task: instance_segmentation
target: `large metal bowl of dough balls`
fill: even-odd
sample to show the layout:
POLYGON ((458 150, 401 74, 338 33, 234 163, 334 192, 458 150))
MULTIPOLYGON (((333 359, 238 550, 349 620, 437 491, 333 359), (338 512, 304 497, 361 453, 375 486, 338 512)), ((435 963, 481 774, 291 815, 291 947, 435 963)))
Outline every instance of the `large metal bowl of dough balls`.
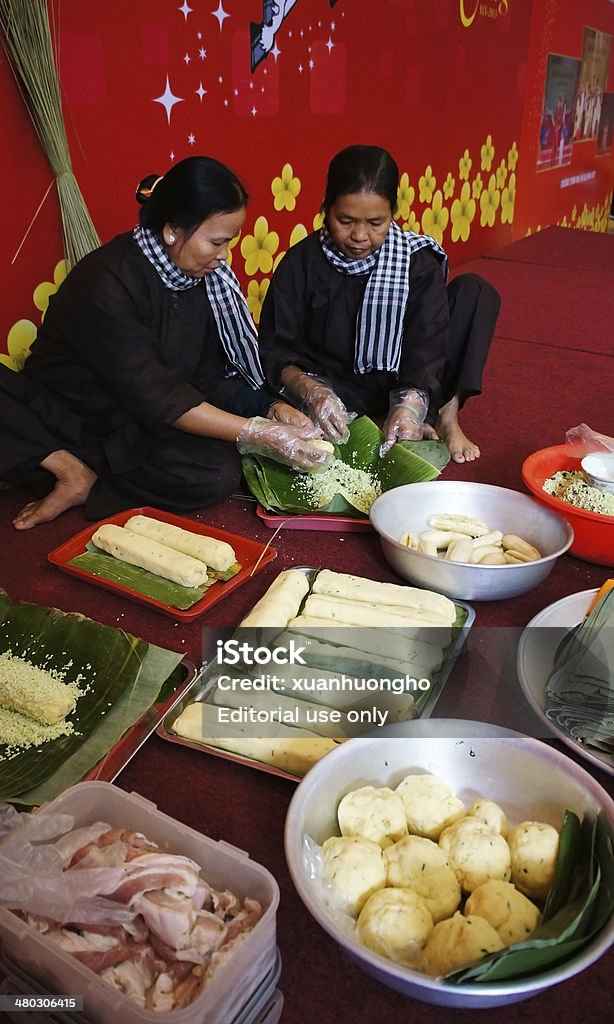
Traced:
POLYGON ((502 600, 526 593, 544 580, 552 570, 557 559, 568 550, 573 541, 573 529, 562 515, 530 496, 507 488, 474 482, 433 481, 399 486, 386 492, 376 499, 370 510, 371 523, 378 534, 384 557, 399 575, 418 587, 437 591, 453 599, 470 600, 502 600))
POLYGON ((349 740, 321 759, 300 782, 290 803, 285 826, 285 855, 297 893, 315 920, 355 963, 378 981, 414 999, 450 1007, 484 1008, 522 1001, 585 970, 614 943, 614 914, 600 921, 585 943, 565 954, 562 962, 539 965, 519 976, 501 980, 451 980, 452 974, 524 940, 537 928, 557 867, 560 832, 565 811, 574 812, 585 825, 598 818, 610 832, 614 829, 614 802, 592 776, 562 753, 540 741, 481 723, 447 722, 438 734, 434 720, 411 722, 404 737, 382 735, 349 740))

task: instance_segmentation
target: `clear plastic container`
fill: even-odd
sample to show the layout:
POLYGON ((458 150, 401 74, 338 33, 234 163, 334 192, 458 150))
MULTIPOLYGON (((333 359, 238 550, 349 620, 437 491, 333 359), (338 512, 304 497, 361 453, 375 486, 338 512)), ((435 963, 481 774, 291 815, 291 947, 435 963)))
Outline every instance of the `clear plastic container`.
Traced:
POLYGON ((74 828, 102 820, 142 833, 166 851, 190 857, 201 866, 205 878, 214 888, 231 889, 240 899, 249 896, 258 900, 265 909, 262 918, 237 946, 227 961, 217 972, 197 999, 185 1008, 162 1014, 145 1009, 112 987, 73 957, 10 911, 0 907, 0 941, 10 962, 48 991, 54 993, 83 995, 83 1018, 90 1024, 204 1024, 228 1024, 241 1016, 245 1007, 275 968, 278 958, 276 943, 276 911, 279 900, 279 889, 273 876, 262 866, 250 860, 248 854, 223 841, 214 841, 159 811, 154 804, 134 793, 127 793, 109 783, 93 781, 77 784, 45 807, 55 812, 74 815, 74 828))

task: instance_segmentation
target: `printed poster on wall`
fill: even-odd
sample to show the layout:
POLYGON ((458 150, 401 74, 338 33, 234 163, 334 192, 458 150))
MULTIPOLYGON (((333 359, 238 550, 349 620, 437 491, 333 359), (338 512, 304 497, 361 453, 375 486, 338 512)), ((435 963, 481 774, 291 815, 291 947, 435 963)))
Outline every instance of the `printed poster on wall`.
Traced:
POLYGON ((614 139, 614 93, 603 93, 603 99, 599 126, 597 138, 597 154, 601 156, 609 154, 612 151, 614 139))
POLYGON ((575 108, 574 129, 574 141, 596 140, 600 124, 604 91, 607 83, 610 61, 612 36, 586 26, 584 33, 583 53, 575 108))
POLYGON ((566 165, 571 162, 573 139, 574 113, 580 65, 580 61, 566 56, 550 53, 548 57, 536 164, 538 169, 543 170, 566 165))

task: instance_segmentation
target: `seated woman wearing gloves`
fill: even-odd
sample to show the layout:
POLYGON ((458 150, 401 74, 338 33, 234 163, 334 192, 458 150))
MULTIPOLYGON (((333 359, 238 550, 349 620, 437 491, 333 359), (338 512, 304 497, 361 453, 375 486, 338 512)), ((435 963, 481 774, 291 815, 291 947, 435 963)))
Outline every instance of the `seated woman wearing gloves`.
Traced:
POLYGON ((329 440, 337 441, 346 437, 349 412, 385 419, 383 454, 396 440, 442 437, 456 462, 471 461, 480 456, 478 447, 465 436, 458 423, 458 412, 467 397, 481 392, 481 378, 500 304, 498 293, 476 274, 458 276, 446 287, 447 255, 433 238, 403 231, 392 221, 397 205, 398 167, 387 151, 375 146, 350 146, 336 155, 329 166, 323 209, 324 227, 293 246, 282 259, 273 277, 264 302, 259 327, 261 360, 271 386, 281 388, 320 426, 329 440))
POLYGON ((100 518, 132 506, 151 504, 178 513, 217 503, 236 487, 242 473, 239 452, 259 451, 297 468, 312 468, 330 457, 310 447, 308 439, 321 435, 310 420, 266 388, 258 355, 255 330, 236 276, 225 263, 229 243, 244 224, 247 193, 230 169, 208 157, 191 157, 175 165, 162 179, 146 179, 136 196, 143 204, 138 228, 115 238, 78 262, 52 300, 24 370, 17 374, 0 365, 0 477, 9 483, 38 480, 45 497, 26 506, 13 521, 16 528, 27 529, 52 519, 71 506, 85 504, 89 518, 100 518))

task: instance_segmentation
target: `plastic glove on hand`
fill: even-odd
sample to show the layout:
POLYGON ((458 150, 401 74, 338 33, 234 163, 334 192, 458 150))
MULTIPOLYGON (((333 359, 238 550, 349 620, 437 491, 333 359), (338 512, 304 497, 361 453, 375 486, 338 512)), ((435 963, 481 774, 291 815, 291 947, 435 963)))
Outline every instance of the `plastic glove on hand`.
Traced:
POLYGON ((314 424, 307 415, 281 399, 272 403, 267 414, 267 419, 277 422, 291 425, 297 427, 305 438, 322 438, 322 429, 314 424))
POLYGON ((237 448, 240 454, 250 454, 263 455, 299 471, 311 471, 315 469, 322 469, 331 461, 333 453, 324 446, 324 442, 305 435, 305 430, 292 424, 284 424, 260 417, 253 417, 248 419, 237 437, 237 448))
POLYGON ((380 457, 385 456, 397 441, 406 440, 420 440, 423 436, 423 425, 428 409, 427 394, 420 389, 395 389, 390 394, 390 409, 383 428, 386 438, 380 448, 380 457))
POLYGON ((330 387, 323 383, 315 381, 309 386, 303 400, 303 408, 308 415, 321 429, 325 438, 336 444, 342 444, 348 441, 349 435, 348 424, 353 417, 347 410, 344 404, 330 387))

